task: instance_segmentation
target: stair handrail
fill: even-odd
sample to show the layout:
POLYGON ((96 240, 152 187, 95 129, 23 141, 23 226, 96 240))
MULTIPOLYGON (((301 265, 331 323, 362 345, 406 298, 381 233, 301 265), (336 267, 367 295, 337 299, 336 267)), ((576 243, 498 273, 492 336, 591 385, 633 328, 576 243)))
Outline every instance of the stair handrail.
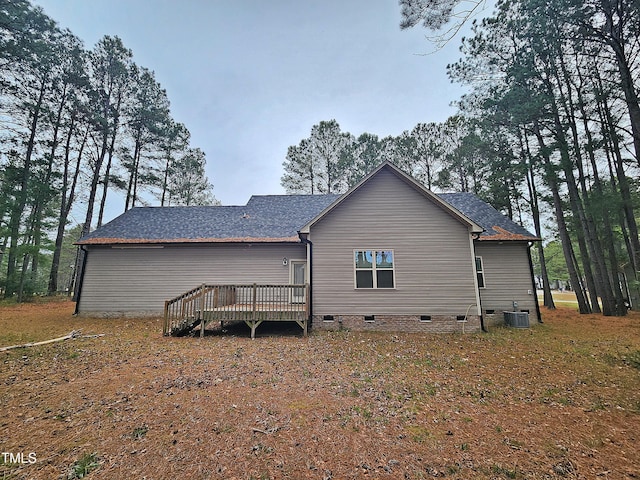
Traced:
POLYGON ((198 286, 171 299, 165 301, 164 311, 163 334, 166 336, 171 334, 173 329, 177 326, 176 321, 182 321, 184 314, 186 304, 187 304, 201 297, 202 293, 209 287, 205 283, 198 286), (174 304, 179 304, 179 309, 171 308, 174 304), (176 311, 180 312, 179 314, 175 314, 176 311))
POLYGON ((204 283, 183 293, 165 301, 164 310, 163 334, 167 336, 182 332, 202 321, 206 321, 205 314, 208 310, 212 310, 230 305, 230 309, 221 311, 226 320, 245 319, 239 312, 244 301, 251 310, 253 319, 264 318, 269 315, 269 309, 262 311, 261 304, 274 302, 281 305, 288 312, 307 320, 309 315, 309 299, 310 290, 308 284, 232 284, 221 285, 204 283), (302 288, 301 302, 293 300, 293 293, 302 288), (241 290, 246 290, 248 295, 239 297, 235 294, 241 290), (267 293, 265 298, 265 290, 275 290, 277 294, 267 293))

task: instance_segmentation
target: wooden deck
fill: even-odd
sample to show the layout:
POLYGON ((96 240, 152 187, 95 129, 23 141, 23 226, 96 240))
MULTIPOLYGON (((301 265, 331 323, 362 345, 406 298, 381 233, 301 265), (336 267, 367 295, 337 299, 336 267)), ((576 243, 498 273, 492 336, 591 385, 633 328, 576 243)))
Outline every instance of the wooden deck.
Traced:
POLYGON ((163 334, 176 336, 184 335, 200 324, 200 335, 204 336, 206 324, 210 322, 244 322, 251 328, 251 338, 255 338, 256 329, 264 321, 295 321, 303 330, 305 337, 308 332, 308 285, 208 285, 204 284, 166 302, 165 301, 163 334))

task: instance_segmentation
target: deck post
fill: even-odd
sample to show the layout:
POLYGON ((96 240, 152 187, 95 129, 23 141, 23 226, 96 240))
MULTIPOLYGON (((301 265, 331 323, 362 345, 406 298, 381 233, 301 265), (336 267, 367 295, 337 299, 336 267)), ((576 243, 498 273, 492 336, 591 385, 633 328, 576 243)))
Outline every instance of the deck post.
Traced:
POLYGON ((308 329, 307 331, 308 320, 306 319, 302 319, 304 320, 295 320, 298 325, 303 329, 303 336, 306 337, 307 337, 308 329))
POLYGON ((257 321, 256 315, 257 309, 257 284, 254 282, 252 290, 252 309, 251 320, 252 321, 248 322, 251 329, 251 339, 255 339, 255 331, 258 326, 262 321, 257 321))
POLYGON ((206 287, 204 283, 200 286, 201 290, 202 290, 199 297, 200 299, 200 308, 199 312, 200 326, 201 329, 200 334, 200 338, 204 337, 204 333, 206 325, 205 316, 204 314, 205 310, 205 305, 206 287))
POLYGON ((253 284, 252 295, 252 318, 255 319, 255 316, 257 308, 257 284, 255 283, 253 284))
POLYGON ((163 331, 163 335, 167 336, 170 332, 169 325, 169 302, 167 299, 164 304, 164 314, 163 331))
POLYGON ((262 320, 245 320, 245 323, 250 327, 251 331, 251 339, 255 339, 255 333, 257 328, 262 322, 262 320))

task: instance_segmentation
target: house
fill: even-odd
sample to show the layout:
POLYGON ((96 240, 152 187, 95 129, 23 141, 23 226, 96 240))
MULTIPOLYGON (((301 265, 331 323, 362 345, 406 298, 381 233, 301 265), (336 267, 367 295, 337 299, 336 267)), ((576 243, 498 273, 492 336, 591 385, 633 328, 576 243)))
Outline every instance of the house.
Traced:
MULTIPOLYGON (((529 250, 536 237, 470 193, 435 194, 387 161, 343 195, 289 195, 253 196, 245 206, 173 207, 141 207, 132 209, 77 242, 86 253, 76 310, 80 314, 159 314, 166 301, 200 285, 309 285, 297 302, 303 303, 313 329, 336 329, 445 332, 473 331, 504 321, 504 311, 528 312, 532 322, 540 320, 529 250)), ((260 321, 251 324, 253 334, 260 321)), ((253 309, 257 304, 254 287, 253 309)))

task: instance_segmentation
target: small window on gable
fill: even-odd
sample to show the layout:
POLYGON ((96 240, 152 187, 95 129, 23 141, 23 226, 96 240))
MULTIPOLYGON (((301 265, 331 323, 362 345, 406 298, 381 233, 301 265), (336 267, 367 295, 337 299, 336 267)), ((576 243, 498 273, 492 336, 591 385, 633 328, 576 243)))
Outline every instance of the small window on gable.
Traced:
POLYGON ((355 285, 357 289, 384 289, 394 289, 395 287, 394 254, 392 250, 356 250, 354 254, 355 278, 355 285))
POLYGON ((475 259, 475 263, 477 279, 478 287, 480 288, 484 288, 485 286, 485 282, 483 262, 482 257, 476 255, 475 259))

